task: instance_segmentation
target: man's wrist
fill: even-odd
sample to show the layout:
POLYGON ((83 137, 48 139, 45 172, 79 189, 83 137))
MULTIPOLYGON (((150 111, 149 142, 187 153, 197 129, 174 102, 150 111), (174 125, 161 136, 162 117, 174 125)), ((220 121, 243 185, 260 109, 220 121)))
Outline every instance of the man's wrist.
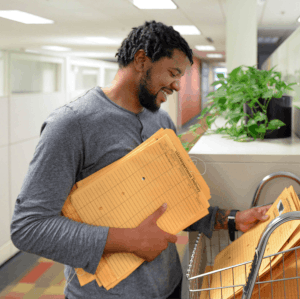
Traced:
POLYGON ((107 239, 106 244, 104 249, 104 253, 121 253, 119 252, 133 253, 136 249, 138 243, 137 241, 136 230, 134 227, 133 229, 127 228, 114 228, 110 227, 109 230, 107 239))
POLYGON ((214 229, 218 230, 219 229, 228 229, 228 216, 230 212, 230 210, 218 209, 216 214, 215 223, 214 229))
POLYGON ((240 218, 241 211, 237 211, 235 219, 235 226, 237 231, 240 231, 240 221, 241 223, 240 218))
POLYGON ((228 216, 228 227, 229 237, 231 241, 234 241, 235 239, 235 231, 237 231, 236 224, 236 214, 240 211, 236 210, 230 210, 230 212, 228 216))

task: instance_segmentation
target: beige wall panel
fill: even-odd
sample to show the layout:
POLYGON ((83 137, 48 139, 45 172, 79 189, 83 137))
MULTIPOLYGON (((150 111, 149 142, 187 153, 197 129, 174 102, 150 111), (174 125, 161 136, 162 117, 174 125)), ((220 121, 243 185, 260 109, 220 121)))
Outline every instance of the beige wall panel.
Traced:
POLYGON ((40 138, 35 138, 30 140, 22 142, 17 144, 11 145, 10 150, 11 158, 11 162, 10 169, 11 167, 10 179, 11 183, 10 184, 10 189, 11 197, 10 199, 12 212, 13 212, 16 200, 21 188, 23 181, 28 170, 29 164, 33 157, 34 152, 40 138))
POLYGON ((3 146, 7 146, 9 142, 8 135, 8 98, 6 97, 0 97, 0 147, 3 146))
POLYGON ((8 148, 7 146, 5 147, 1 147, 0 150, 0 180, 1 184, 0 191, 0 205, 1 209, 0 220, 0 247, 1 247, 7 242, 10 240, 10 234, 9 230, 11 217, 10 217, 9 194, 9 177, 8 148))
POLYGON ((38 137, 40 134, 41 125, 51 112, 57 108, 65 104, 65 98, 63 93, 55 93, 51 94, 40 94, 11 96, 10 117, 10 142, 14 143, 26 140, 31 138, 38 137))

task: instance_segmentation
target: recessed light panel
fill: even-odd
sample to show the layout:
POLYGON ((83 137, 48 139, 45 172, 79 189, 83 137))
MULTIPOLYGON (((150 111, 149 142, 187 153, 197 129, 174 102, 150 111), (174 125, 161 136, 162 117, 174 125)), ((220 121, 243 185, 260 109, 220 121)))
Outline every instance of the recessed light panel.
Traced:
POLYGON ((206 57, 211 58, 221 58, 224 56, 221 54, 216 54, 212 53, 214 54, 206 54, 206 57))
POLYGON ((140 9, 177 9, 177 6, 170 0, 132 0, 132 3, 137 7, 140 9))
POLYGON ((57 51, 62 52, 67 51, 71 51, 71 48, 69 48, 58 46, 43 46, 42 49, 53 51, 57 51))
POLYGON ((214 51, 216 50, 214 46, 208 45, 199 45, 194 47, 196 48, 196 49, 200 51, 214 51))
POLYGON ((25 48, 25 52, 29 53, 40 54, 40 52, 36 50, 26 49, 25 48))
POLYGON ((1 10, 0 13, 0 17, 15 21, 20 22, 26 24, 50 24, 54 23, 54 21, 47 19, 31 14, 17 10, 1 10))
POLYGON ((196 26, 192 25, 175 25, 172 27, 182 35, 200 35, 201 33, 196 26))

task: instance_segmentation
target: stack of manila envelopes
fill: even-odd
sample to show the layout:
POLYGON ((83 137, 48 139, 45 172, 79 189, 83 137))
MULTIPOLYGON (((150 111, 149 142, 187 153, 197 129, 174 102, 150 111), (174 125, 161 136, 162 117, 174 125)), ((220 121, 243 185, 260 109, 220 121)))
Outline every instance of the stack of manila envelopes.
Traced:
MULTIPOLYGON (((271 217, 265 222, 261 222, 233 242, 219 253, 215 259, 213 268, 211 271, 233 266, 242 263, 253 260, 256 247, 261 236, 267 225, 274 219, 281 214, 294 211, 300 211, 300 202, 292 186, 284 190, 273 204, 267 213, 271 217)), ((296 220, 287 222, 276 228, 270 237, 266 248, 264 256, 273 255, 271 258, 263 258, 258 275, 260 282, 273 280, 283 278, 283 273, 285 273, 285 279, 297 276, 291 276, 296 273, 297 261, 297 256, 300 257, 300 251, 298 250, 284 255, 284 262, 283 259, 283 254, 275 254, 281 251, 287 250, 300 245, 300 221, 296 220)), ((238 299, 242 297, 243 287, 227 287, 235 285, 244 285, 251 270, 251 263, 231 268, 214 274, 210 274, 205 277, 203 284, 214 290, 201 292, 201 299, 213 299, 217 298, 232 299, 238 299)), ((277 298, 275 299, 284 298, 290 299, 297 294, 297 279, 271 283, 265 283, 255 287, 251 298, 277 298), (289 290, 285 287, 289 284, 289 290)), ((300 270, 300 262, 299 260, 298 271, 300 270)))
MULTIPOLYGON (((164 203, 168 203, 168 210, 157 220, 157 225, 163 230, 171 234, 176 234, 208 214, 210 194, 209 188, 172 129, 161 129, 127 155, 74 185, 62 209, 62 214, 72 220, 85 223, 90 225, 123 228, 135 228, 164 203)), ((108 291, 128 276, 145 261, 141 258, 130 253, 115 253, 113 254, 103 254, 94 275, 86 272, 82 269, 76 269, 79 282, 82 286, 96 279, 99 286, 104 286, 108 291)))

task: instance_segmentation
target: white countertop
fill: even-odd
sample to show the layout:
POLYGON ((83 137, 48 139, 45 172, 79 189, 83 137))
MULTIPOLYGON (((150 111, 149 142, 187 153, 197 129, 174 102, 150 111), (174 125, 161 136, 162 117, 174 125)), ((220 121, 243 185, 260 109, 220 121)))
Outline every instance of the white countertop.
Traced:
MULTIPOLYGON (((300 163, 300 139, 293 133, 292 137, 279 139, 272 139, 258 140, 250 142, 239 142, 224 138, 224 135, 218 134, 206 134, 200 138, 200 139, 190 151, 189 156, 197 155, 208 162, 267 162, 290 163, 300 163)), ((224 121, 220 118, 219 125, 224 121)))

